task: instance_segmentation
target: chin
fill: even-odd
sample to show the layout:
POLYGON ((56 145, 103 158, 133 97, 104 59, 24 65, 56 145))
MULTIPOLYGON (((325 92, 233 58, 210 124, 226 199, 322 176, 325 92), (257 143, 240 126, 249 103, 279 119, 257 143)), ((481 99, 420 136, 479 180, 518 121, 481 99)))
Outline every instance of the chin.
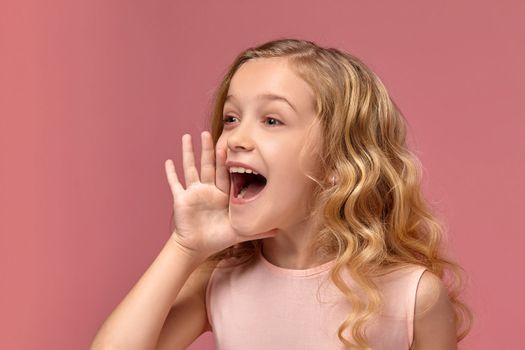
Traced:
POLYGON ((254 219, 243 215, 232 215, 230 211, 230 222, 234 230, 241 236, 248 237, 253 236, 260 233, 267 232, 275 228, 270 227, 272 226, 259 224, 256 220, 252 220, 254 219))
POLYGON ((244 236, 250 236, 255 234, 255 228, 252 221, 251 221, 244 215, 232 214, 230 211, 230 223, 232 227, 239 235, 244 236))

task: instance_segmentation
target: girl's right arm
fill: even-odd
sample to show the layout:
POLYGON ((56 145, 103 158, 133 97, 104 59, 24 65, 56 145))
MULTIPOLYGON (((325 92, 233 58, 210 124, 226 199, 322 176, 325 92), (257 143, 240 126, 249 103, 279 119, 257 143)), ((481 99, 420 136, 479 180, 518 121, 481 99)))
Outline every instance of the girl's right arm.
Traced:
MULTIPOLYGON (((202 308, 198 306, 194 297, 188 296, 192 294, 196 297, 200 295, 198 291, 201 287, 197 285, 198 279, 202 279, 205 267, 198 258, 191 257, 180 247, 176 241, 170 238, 166 243, 159 254, 148 269, 117 307, 109 316, 100 328, 91 345, 90 350, 107 349, 156 349, 159 334, 170 309, 176 307, 179 311, 179 317, 186 318, 189 322, 179 323, 177 329, 171 329, 177 335, 176 344, 189 344, 202 333, 203 324, 202 315, 202 308)), ((184 349, 183 345, 175 349, 184 349)))
POLYGON ((169 159, 165 163, 165 170, 174 200, 175 228, 173 233, 149 268, 117 307, 102 324, 91 345, 91 349, 155 349, 157 345, 163 348, 170 346, 177 348, 183 348, 209 327, 204 304, 204 291, 213 267, 204 262, 208 256, 243 241, 276 236, 274 230, 248 236, 239 234, 231 225, 228 214, 230 182, 229 172, 225 165, 226 151, 217 149, 216 159, 210 132, 203 132, 201 136, 202 144, 201 167, 201 176, 200 180, 195 164, 190 135, 182 137, 183 162, 186 190, 179 182, 173 162, 169 159))

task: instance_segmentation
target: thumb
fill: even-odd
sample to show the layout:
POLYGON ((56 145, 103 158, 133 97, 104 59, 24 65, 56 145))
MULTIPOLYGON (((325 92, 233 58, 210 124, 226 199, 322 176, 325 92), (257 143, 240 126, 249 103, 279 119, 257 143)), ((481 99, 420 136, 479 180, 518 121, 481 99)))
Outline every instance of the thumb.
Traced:
POLYGON ((223 192, 229 195, 230 189, 230 176, 228 170, 225 165, 226 153, 222 149, 216 148, 216 187, 220 189, 223 192))

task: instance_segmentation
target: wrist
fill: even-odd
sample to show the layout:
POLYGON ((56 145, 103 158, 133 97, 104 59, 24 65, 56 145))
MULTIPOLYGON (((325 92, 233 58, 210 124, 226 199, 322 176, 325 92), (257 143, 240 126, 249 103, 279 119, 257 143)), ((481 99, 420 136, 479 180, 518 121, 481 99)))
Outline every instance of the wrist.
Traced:
POLYGON ((204 262, 206 258, 205 254, 203 254, 185 246, 180 242, 175 232, 170 236, 170 237, 167 243, 169 245, 176 251, 178 255, 183 256, 187 261, 193 265, 197 266, 204 262))

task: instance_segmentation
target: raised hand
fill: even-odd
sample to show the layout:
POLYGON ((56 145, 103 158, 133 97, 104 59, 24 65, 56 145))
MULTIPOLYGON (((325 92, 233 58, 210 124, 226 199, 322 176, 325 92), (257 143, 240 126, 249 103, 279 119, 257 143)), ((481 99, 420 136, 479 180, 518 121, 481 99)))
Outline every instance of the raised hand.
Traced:
POLYGON ((173 195, 174 203, 175 229, 171 237, 189 253, 204 258, 212 254, 242 241, 275 236, 274 230, 248 237, 239 235, 231 225, 228 213, 230 182, 229 172, 225 165, 226 157, 226 151, 221 149, 214 150, 213 141, 209 132, 205 131, 201 133, 202 152, 201 157, 201 179, 195 166, 195 160, 190 134, 183 134, 182 139, 183 162, 186 190, 179 182, 173 161, 169 158, 165 163, 166 175, 173 195))

